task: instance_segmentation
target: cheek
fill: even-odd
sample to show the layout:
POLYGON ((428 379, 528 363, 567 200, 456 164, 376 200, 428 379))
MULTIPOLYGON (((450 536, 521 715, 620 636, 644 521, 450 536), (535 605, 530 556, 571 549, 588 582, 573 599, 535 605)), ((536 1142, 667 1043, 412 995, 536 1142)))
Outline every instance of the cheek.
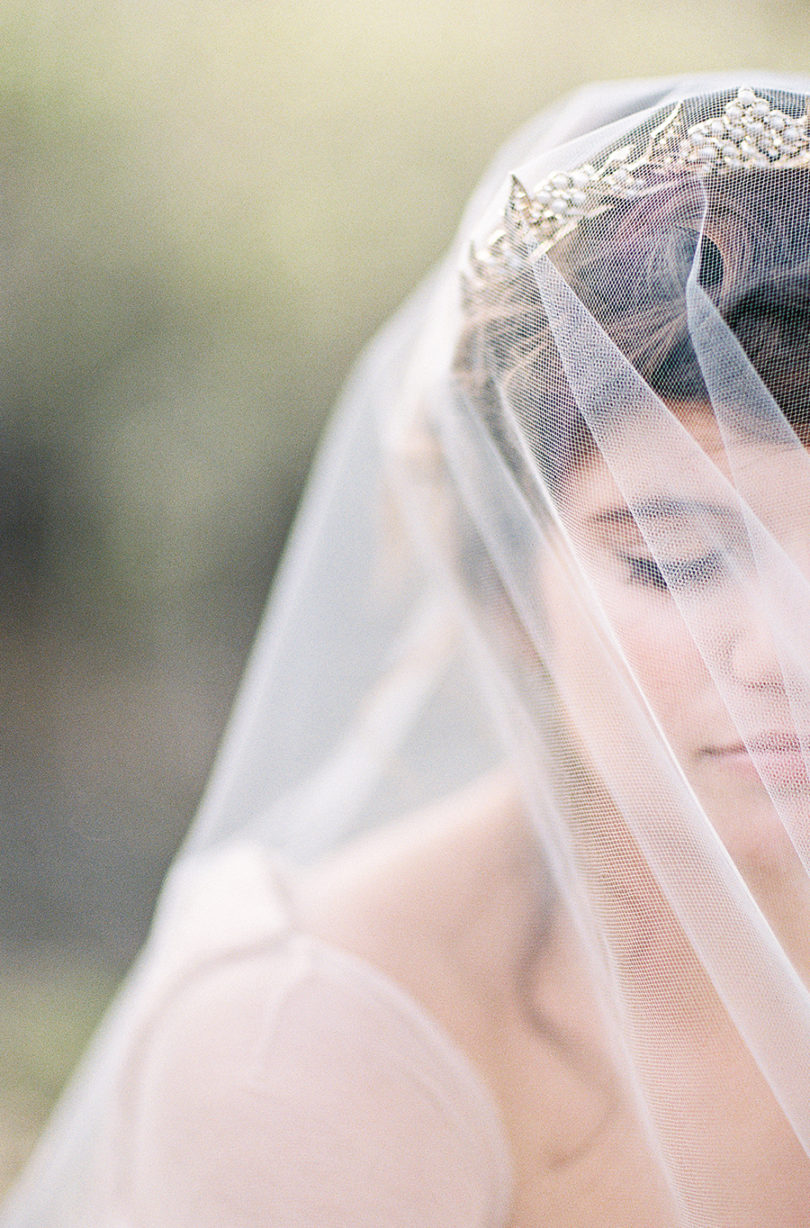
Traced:
POLYGON ((642 596, 625 601, 611 611, 610 620, 633 673, 667 735, 676 747, 686 745, 695 729, 695 717, 702 713, 708 700, 716 694, 716 689, 703 657, 687 625, 671 600, 642 596))
MULTIPOLYGON (((607 619, 637 683, 677 752, 687 750, 694 737, 696 715, 704 713, 716 691, 699 649, 673 602, 641 589, 618 584, 604 586, 599 594, 607 619)), ((566 596, 561 588, 549 583, 545 605, 549 635, 549 664, 567 715, 566 723, 583 746, 589 747, 595 758, 618 766, 631 758, 638 769, 639 762, 628 735, 634 724, 615 662, 583 607, 566 596)))
POLYGON ((561 714, 568 733, 588 761, 596 764, 607 761, 616 765, 627 753, 628 718, 626 713, 622 671, 617 669, 616 654, 609 650, 593 619, 575 596, 564 588, 564 581, 559 584, 548 583, 545 592, 545 608, 548 637, 548 666, 561 706, 561 714))

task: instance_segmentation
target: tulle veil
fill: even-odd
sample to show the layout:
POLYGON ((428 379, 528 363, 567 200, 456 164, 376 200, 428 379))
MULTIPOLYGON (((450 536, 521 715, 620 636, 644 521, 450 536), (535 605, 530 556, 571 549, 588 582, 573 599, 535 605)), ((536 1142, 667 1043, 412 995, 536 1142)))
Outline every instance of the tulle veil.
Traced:
MULTIPOLYGON (((568 916, 593 980, 613 1076, 637 1113, 677 1224, 765 1224, 810 1203, 810 1003, 802 916, 810 920, 807 850, 810 810, 810 593, 798 517, 810 508, 810 468, 799 410, 792 417, 731 326, 705 251, 734 201, 768 197, 771 220, 802 200, 792 180, 806 172, 808 80, 748 72, 589 85, 544 112, 508 142, 470 201, 453 248, 358 362, 326 434, 201 808, 168 876, 148 941, 2 1214, 4 1227, 84 1224, 107 1107, 136 1022, 184 956, 186 883, 232 848, 258 843, 301 865, 510 761, 549 870, 550 890, 568 916), (696 398, 662 395, 629 356, 612 309, 599 313, 576 278, 580 238, 609 245, 631 214, 664 200, 691 244, 683 311, 718 441, 707 452, 672 403, 696 398), (767 1221, 759 1174, 719 1138, 722 1103, 693 1064, 687 1023, 702 1012, 723 1023, 746 1058, 764 1116, 771 1116, 798 1193, 767 1221), (607 520, 586 521, 568 476, 585 455, 597 458, 614 493, 607 520), (765 626, 772 663, 767 678, 740 681, 739 645, 753 614, 765 626), (519 314, 524 291, 543 320, 545 350, 535 352, 519 314), (606 561, 596 554, 605 524, 634 537, 606 561), (698 665, 717 699, 710 713, 697 693, 698 665)), ((810 227, 784 233, 781 279, 810 282, 810 227)), ((734 301, 779 279, 755 256, 734 301)), ((633 279, 616 266, 615 295, 628 295, 633 279)), ((767 247, 764 222, 751 241, 767 247)), ((251 918, 234 915, 234 933, 251 918)))

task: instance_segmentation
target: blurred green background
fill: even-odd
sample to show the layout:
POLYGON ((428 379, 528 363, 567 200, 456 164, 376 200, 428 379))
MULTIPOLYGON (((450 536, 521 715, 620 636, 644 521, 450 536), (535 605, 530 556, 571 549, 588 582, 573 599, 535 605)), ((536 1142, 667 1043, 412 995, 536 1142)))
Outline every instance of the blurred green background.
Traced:
POLYGON ((3 0, 0 10, 0 572, 0 696, 0 1190, 12 1178, 117 979, 142 939, 162 873, 195 808, 320 426, 354 353, 438 255, 452 233, 461 204, 490 155, 511 129, 557 94, 586 80, 719 68, 805 69, 810 48, 807 7, 778 0, 694 0, 660 7, 651 0, 321 0, 3 0))

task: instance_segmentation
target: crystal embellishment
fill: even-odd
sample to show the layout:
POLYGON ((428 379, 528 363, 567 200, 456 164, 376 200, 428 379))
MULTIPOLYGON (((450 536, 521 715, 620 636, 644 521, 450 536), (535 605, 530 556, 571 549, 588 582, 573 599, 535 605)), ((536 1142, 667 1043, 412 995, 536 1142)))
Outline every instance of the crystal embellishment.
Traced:
POLYGON ((505 260, 509 265, 525 259, 526 251, 545 253, 584 218, 595 218, 620 203, 651 192, 680 173, 703 178, 754 168, 810 165, 810 139, 807 113, 794 118, 744 86, 725 104, 720 113, 686 127, 682 117, 683 103, 679 103, 652 131, 608 151, 596 164, 587 163, 570 171, 556 171, 530 193, 514 175, 502 225, 490 237, 483 251, 473 250, 471 260, 475 273, 485 275, 505 260))

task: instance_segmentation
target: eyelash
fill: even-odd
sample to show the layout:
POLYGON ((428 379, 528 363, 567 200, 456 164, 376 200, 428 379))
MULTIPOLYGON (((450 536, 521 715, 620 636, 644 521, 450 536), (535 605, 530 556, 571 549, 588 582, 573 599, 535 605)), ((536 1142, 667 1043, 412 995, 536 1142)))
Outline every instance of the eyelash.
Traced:
POLYGON ((662 592, 673 590, 701 589, 717 582, 722 576, 725 569, 724 556, 719 552, 713 552, 706 555, 683 560, 669 560, 660 567, 651 556, 622 556, 628 568, 630 582, 662 592))

